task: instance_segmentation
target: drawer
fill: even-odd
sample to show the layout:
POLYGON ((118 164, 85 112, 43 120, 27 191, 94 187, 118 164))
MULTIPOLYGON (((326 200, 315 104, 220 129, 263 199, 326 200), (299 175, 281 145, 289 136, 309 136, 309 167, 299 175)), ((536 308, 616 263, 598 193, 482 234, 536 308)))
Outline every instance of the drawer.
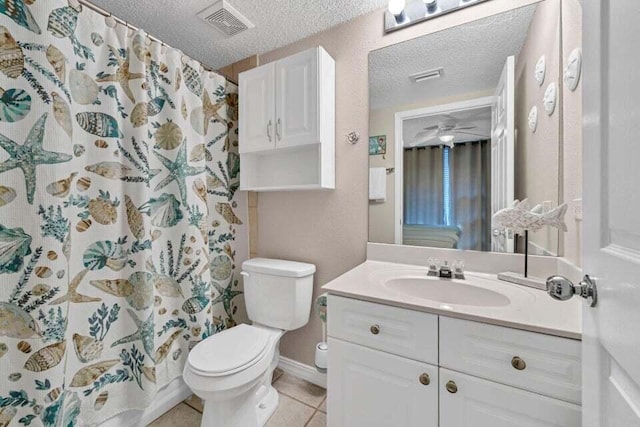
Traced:
POLYGON ((440 366, 527 390, 579 404, 581 400, 581 341, 451 318, 440 317, 440 366))
POLYGON ((438 317, 431 314, 348 298, 332 295, 328 296, 328 335, 332 337, 427 363, 438 364, 438 317))
POLYGON ((439 374, 440 427, 559 427, 581 427, 581 407, 575 404, 481 379, 475 377, 441 368, 439 374))

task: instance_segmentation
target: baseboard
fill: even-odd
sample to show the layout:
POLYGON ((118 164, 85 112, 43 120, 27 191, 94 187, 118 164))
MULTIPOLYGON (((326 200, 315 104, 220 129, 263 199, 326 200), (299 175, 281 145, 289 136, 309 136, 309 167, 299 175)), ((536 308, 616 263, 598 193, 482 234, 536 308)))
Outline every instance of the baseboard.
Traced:
POLYGON ((307 365, 291 359, 280 356, 278 366, 283 371, 298 378, 302 379, 319 386, 325 388, 327 387, 327 375, 317 371, 315 367, 307 365))
POLYGON ((127 411, 109 419, 100 425, 100 427, 143 427, 148 425, 156 419, 189 397, 192 393, 188 386, 184 382, 180 376, 172 381, 160 390, 158 392, 151 405, 143 411, 141 410, 133 410, 127 411))

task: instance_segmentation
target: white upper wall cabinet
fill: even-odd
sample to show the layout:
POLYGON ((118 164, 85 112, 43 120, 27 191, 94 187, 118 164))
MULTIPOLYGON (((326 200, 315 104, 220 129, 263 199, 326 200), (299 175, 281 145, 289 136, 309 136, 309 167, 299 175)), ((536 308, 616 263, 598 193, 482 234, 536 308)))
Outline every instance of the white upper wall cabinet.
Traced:
POLYGON ((275 148, 275 105, 273 101, 275 94, 275 73, 273 63, 244 72, 241 80, 242 84, 240 91, 239 117, 251 119, 247 120, 240 119, 242 142, 240 146, 240 151, 258 151, 271 149, 275 148))
POLYGON ((335 62, 322 47, 317 47, 239 74, 239 150, 241 158, 241 190, 269 191, 324 189, 335 189, 335 62))
POLYGON ((288 147, 313 143, 319 141, 318 127, 319 121, 318 114, 318 66, 319 56, 315 48, 284 59, 276 63, 276 105, 277 117, 276 121, 278 141, 277 145, 288 147))

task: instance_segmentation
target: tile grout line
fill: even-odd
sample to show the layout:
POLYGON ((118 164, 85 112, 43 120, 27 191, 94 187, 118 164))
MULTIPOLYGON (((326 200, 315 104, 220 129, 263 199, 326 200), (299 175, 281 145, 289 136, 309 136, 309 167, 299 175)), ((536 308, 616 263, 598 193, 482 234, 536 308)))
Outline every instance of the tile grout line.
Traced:
POLYGON ((312 420, 314 417, 319 411, 320 410, 316 409, 315 410, 311 415, 310 417, 304 425, 305 427, 309 425, 309 424, 312 420))
POLYGON ((278 392, 279 393, 295 401, 304 405, 305 406, 315 410, 319 410, 317 409, 322 405, 322 401, 317 407, 315 407, 297 398, 290 395, 279 390, 277 390, 278 392))
MULTIPOLYGON (((276 389, 277 392, 302 404, 315 410, 319 410, 320 406, 322 406, 327 397, 326 394, 326 388, 323 398, 317 406, 314 406, 286 393, 286 392, 276 389)), ((275 383, 287 373, 283 372, 276 380, 272 382, 272 387, 273 385, 275 389, 275 383)))
MULTIPOLYGON (((190 405, 183 401, 182 404, 184 404, 189 408, 194 411, 200 414, 202 414, 203 413, 190 405)), ((177 405, 173 408, 175 408, 180 405, 177 405)))
POLYGON ((317 409, 321 412, 325 413, 326 415, 326 411, 323 411, 320 409, 322 406, 327 400, 327 396, 325 393, 325 396, 323 400, 320 404, 317 409))
POLYGON ((185 400, 181 403, 184 403, 191 408, 202 414, 204 412, 202 411, 191 404, 186 400, 185 400))

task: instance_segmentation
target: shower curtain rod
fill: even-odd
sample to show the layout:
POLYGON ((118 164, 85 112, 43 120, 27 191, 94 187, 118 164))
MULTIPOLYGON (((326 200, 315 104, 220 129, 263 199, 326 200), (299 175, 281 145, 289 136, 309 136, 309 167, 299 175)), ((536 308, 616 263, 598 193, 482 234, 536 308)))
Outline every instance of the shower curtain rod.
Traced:
MULTIPOLYGON (((119 23, 135 31, 140 31, 141 29, 128 23, 128 22, 115 16, 111 13, 104 9, 94 4, 87 0, 75 0, 79 3, 96 12, 106 17, 110 17, 119 23)), ((147 37, 153 41, 157 42, 164 46, 174 49, 179 50, 182 54, 186 56, 182 51, 171 46, 159 39, 147 33, 147 37)), ((196 59, 189 57, 200 64, 204 70, 211 72, 220 73, 209 66, 196 59)))

